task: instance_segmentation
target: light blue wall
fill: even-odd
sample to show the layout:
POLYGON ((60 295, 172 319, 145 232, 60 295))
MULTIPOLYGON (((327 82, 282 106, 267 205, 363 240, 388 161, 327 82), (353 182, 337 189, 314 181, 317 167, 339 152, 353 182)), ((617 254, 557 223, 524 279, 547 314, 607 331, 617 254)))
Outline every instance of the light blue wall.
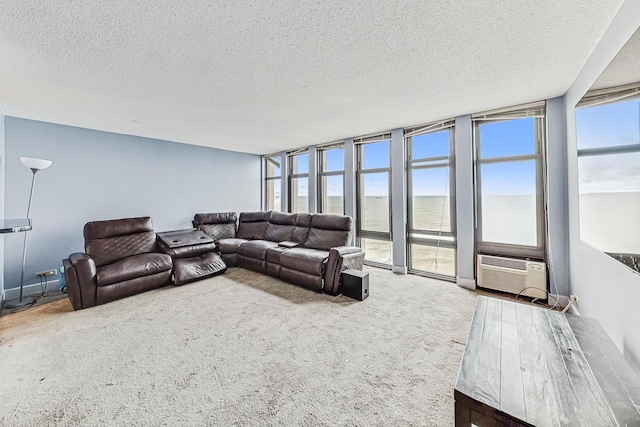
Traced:
MULTIPOLYGON (((26 156, 54 160, 51 167, 38 173, 31 211, 34 227, 30 233, 24 285, 36 283, 35 272, 59 267, 63 258, 76 251, 83 251, 83 226, 87 221, 151 215, 156 231, 189 228, 194 214, 200 212, 260 210, 260 156, 73 127, 42 122, 6 117, 5 124, 6 181, 5 204, 5 218, 25 217, 32 172, 20 163, 19 157, 26 156)), ((5 235, 4 289, 19 287, 21 265, 22 235, 5 235)))

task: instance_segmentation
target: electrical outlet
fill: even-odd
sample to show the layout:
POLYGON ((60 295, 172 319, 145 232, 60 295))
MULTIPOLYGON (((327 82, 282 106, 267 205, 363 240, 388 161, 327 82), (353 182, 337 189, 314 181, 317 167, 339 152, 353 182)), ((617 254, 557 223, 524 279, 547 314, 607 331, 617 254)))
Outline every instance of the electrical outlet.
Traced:
POLYGON ((35 276, 38 277, 54 276, 57 274, 57 270, 55 269, 50 269, 52 270, 47 270, 35 273, 35 276))

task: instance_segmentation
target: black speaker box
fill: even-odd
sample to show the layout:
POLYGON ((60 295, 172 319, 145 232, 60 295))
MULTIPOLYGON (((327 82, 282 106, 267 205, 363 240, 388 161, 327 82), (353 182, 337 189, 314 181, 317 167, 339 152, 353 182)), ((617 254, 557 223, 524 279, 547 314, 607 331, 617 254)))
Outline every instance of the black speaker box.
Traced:
POLYGON ((369 274, 370 273, 354 269, 346 269, 341 274, 341 290, 343 295, 358 300, 362 301, 369 296, 369 274))

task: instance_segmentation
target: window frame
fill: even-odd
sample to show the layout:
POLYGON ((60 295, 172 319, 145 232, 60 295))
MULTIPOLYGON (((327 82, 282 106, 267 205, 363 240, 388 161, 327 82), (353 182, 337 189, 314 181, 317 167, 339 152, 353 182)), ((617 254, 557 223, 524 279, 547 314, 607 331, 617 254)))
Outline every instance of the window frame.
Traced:
MULTIPOLYGON (((640 273, 637 267, 637 262, 639 255, 626 252, 622 252, 618 251, 614 252, 605 250, 585 237, 583 230, 584 225, 582 221, 582 216, 584 207, 582 198, 583 194, 581 186, 580 158, 593 157, 599 158, 610 155, 631 154, 640 153, 640 143, 608 145, 586 148, 580 148, 580 139, 576 139, 576 160, 578 164, 578 202, 580 213, 580 239, 625 265, 636 273, 640 273)), ((590 91, 578 102, 575 109, 576 119, 576 133, 578 130, 577 116, 579 109, 583 109, 616 104, 631 101, 640 102, 640 83, 634 83, 625 85, 590 91)))
POLYGON ((356 243, 361 247, 361 239, 365 239, 376 240, 390 243, 390 252, 391 262, 388 264, 364 259, 365 266, 366 265, 388 269, 392 269, 393 249, 393 213, 392 208, 391 157, 391 132, 377 135, 357 138, 353 138, 356 149, 356 209, 358 221, 356 221, 356 243), (364 193, 364 176, 373 173, 387 173, 387 180, 389 223, 389 231, 385 232, 370 230, 366 230, 362 228, 363 210, 364 207, 362 197, 364 193), (364 147, 368 144, 381 142, 388 142, 388 153, 389 167, 364 169, 364 147))
POLYGON ((407 222, 406 233, 407 265, 409 273, 451 281, 455 281, 457 273, 456 195, 455 182, 455 120, 449 120, 433 124, 405 130, 405 138, 407 193, 407 222), (449 203, 450 231, 430 230, 414 228, 413 205, 413 171, 418 170, 442 168, 448 168, 449 176, 449 203), (412 268, 412 245, 418 245, 428 247, 454 249, 454 272, 453 276, 412 268), (431 133, 440 132, 445 130, 449 131, 449 152, 447 156, 413 158, 413 149, 412 138, 431 133), (427 161, 440 162, 446 160, 446 164, 440 163, 429 165, 413 165, 427 161), (428 235, 433 237, 418 237, 414 234, 428 235))
POLYGON ((345 213, 345 166, 344 162, 345 156, 345 148, 344 143, 339 143, 320 147, 317 147, 318 159, 317 203, 317 209, 319 213, 324 213, 326 208, 324 205, 325 193, 324 178, 331 176, 342 176, 342 215, 346 214, 345 213), (338 149, 342 150, 343 160, 343 165, 342 170, 330 171, 325 171, 326 161, 326 153, 331 150, 336 150, 338 149))
POLYGON ((476 218, 476 253, 510 256, 546 261, 546 238, 547 232, 545 187, 546 181, 545 165, 546 161, 545 151, 546 135, 546 102, 542 101, 524 106, 508 108, 485 113, 480 113, 472 116, 473 125, 474 163, 476 218), (501 164, 531 161, 535 161, 536 181, 536 246, 523 245, 486 241, 482 237, 482 179, 481 166, 487 164, 501 164), (534 118, 534 154, 514 155, 499 157, 481 158, 480 125, 487 123, 505 122, 525 118, 534 118))
MULTIPOLYGON (((637 97, 640 93, 640 84, 636 83, 630 85, 591 91, 584 96, 580 102, 576 105, 576 109, 588 108, 605 105, 615 104, 621 102, 625 102, 630 98, 637 97)), ((640 143, 588 148, 579 148, 580 141, 577 141, 577 157, 597 156, 615 154, 620 154, 640 152, 640 143)))
POLYGON ((282 175, 269 175, 268 171, 269 171, 268 163, 274 159, 280 159, 279 168, 282 173, 281 157, 280 153, 273 153, 275 154, 263 155, 265 168, 265 194, 264 207, 266 211, 275 210, 275 190, 274 193, 274 206, 270 207, 269 205, 270 201, 269 197, 268 190, 269 181, 279 181, 280 185, 280 211, 282 211, 282 175))
MULTIPOLYGON (((302 156, 306 154, 308 157, 310 154, 308 148, 288 152, 287 155, 287 178, 288 192, 287 196, 288 200, 288 211, 291 213, 309 213, 308 204, 307 207, 307 211, 305 212, 294 211, 294 190, 293 186, 294 180, 301 178, 307 178, 307 189, 309 185, 309 172, 301 173, 294 173, 294 163, 295 165, 294 157, 298 156, 302 156)), ((309 188, 308 190, 307 197, 309 197, 309 188)), ((307 158, 307 164, 309 161, 307 158)))

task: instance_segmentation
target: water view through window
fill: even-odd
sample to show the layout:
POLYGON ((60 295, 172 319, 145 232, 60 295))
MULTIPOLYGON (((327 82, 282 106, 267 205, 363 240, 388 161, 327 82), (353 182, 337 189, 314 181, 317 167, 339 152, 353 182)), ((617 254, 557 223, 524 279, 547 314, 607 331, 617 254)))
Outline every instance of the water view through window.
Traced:
POLYGON ((452 128, 446 128, 426 133, 412 135, 407 138, 408 162, 408 266, 410 271, 440 276, 456 277, 456 244, 452 226, 453 222, 452 194, 453 180, 453 169, 450 158, 452 150, 452 128))
POLYGON ((476 127, 477 167, 478 250, 490 253, 543 258, 544 225, 542 189, 541 144, 544 133, 542 113, 541 111, 526 117, 516 117, 521 113, 514 113, 512 119, 509 113, 486 120, 480 119, 476 127))
POLYGON ((359 243, 365 252, 365 261, 388 266, 392 265, 391 224, 390 197, 390 140, 384 140, 366 143, 358 145, 357 197, 358 215, 357 231, 359 243))
POLYGON ((344 214, 344 147, 335 147, 337 148, 323 149, 319 150, 320 164, 320 175, 319 186, 320 202, 318 207, 320 212, 340 215, 344 214))
POLYGON ((281 170, 280 166, 281 159, 279 155, 273 155, 269 156, 265 156, 266 178, 266 209, 268 210, 281 211, 281 170))
POLYGON ((580 226, 580 238, 636 270, 640 271, 640 186, 640 94, 619 101, 600 105, 588 106, 576 109, 576 117, 578 154, 580 226))

